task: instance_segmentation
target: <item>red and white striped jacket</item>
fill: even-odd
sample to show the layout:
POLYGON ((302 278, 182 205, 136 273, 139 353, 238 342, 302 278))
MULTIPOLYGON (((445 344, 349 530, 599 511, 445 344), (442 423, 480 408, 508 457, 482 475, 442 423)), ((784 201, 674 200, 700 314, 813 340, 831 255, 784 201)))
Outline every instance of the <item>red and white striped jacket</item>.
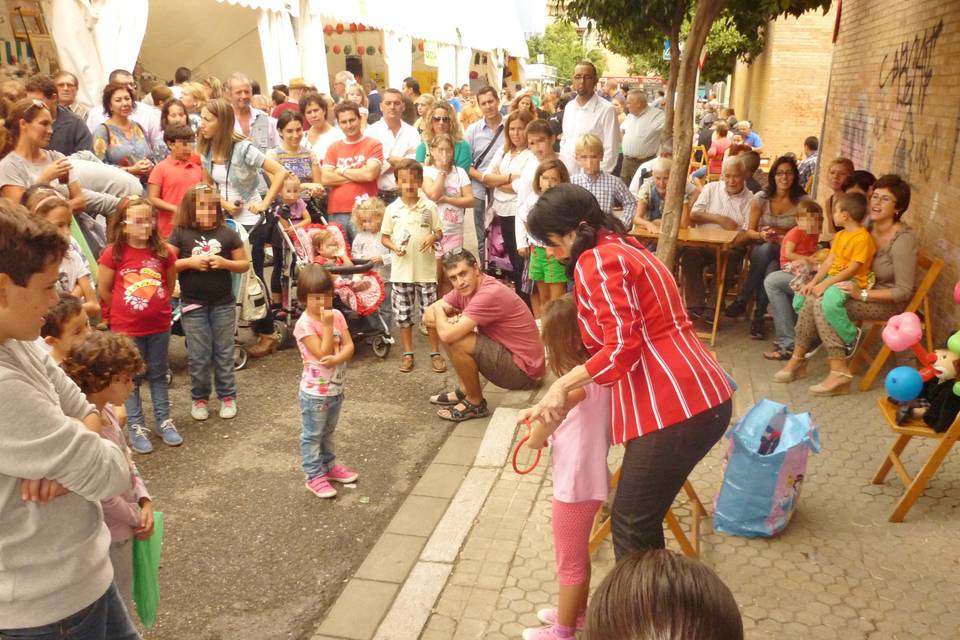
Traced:
POLYGON ((635 240, 610 233, 600 233, 595 248, 580 254, 575 271, 575 292, 581 336, 592 357, 584 365, 595 382, 612 387, 611 442, 617 444, 681 422, 728 400, 733 392, 731 381, 694 332, 672 274, 657 258, 635 240))

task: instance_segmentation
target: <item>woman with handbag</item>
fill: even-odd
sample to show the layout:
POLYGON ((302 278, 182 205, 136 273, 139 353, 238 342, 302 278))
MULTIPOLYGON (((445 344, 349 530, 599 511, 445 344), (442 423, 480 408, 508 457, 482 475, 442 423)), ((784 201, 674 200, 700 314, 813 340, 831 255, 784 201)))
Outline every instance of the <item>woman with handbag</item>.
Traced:
POLYGON ((154 165, 155 153, 142 127, 130 117, 136 103, 135 96, 127 84, 112 81, 103 90, 102 103, 104 112, 110 116, 104 123, 96 127, 93 133, 93 151, 103 162, 116 166, 137 177, 141 182, 145 184, 154 165))

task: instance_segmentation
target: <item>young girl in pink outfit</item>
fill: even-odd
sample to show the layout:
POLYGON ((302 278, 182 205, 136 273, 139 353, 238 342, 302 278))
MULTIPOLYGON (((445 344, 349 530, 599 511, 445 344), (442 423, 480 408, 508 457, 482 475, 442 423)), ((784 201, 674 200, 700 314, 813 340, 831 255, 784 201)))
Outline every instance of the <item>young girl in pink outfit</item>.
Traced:
MULTIPOLYGON (((557 609, 543 609, 536 615, 548 626, 523 630, 523 640, 572 639, 583 626, 590 583, 589 537, 595 514, 608 495, 610 475, 607 463, 611 398, 609 388, 592 383, 568 393, 566 418, 557 426, 552 428, 538 421, 531 425, 527 447, 539 449, 550 439, 553 476, 552 524, 559 588, 559 605, 557 609)), ((542 324, 542 336, 550 365, 558 377, 586 361, 589 356, 583 345, 578 326, 576 305, 567 293, 545 306, 542 324)), ((519 414, 523 420, 528 411, 519 414)))

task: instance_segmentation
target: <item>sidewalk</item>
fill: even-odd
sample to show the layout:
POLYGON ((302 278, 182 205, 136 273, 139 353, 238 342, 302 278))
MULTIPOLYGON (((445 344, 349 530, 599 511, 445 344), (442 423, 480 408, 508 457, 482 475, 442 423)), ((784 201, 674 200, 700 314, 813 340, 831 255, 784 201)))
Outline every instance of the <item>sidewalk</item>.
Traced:
MULTIPOLYGON (((735 417, 763 397, 787 403, 793 411, 811 411, 823 441, 823 453, 811 457, 800 506, 786 532, 777 539, 747 539, 713 533, 708 518, 704 520, 700 559, 716 570, 733 591, 741 608, 748 638, 892 638, 955 638, 960 636, 960 582, 955 579, 957 564, 956 542, 960 536, 960 464, 948 460, 901 525, 886 522, 902 490, 894 477, 884 486, 870 485, 870 478, 892 440, 875 407, 877 391, 838 398, 816 398, 806 391, 826 370, 820 359, 811 368, 811 377, 788 386, 768 382, 781 363, 763 361, 759 353, 767 344, 748 340, 745 322, 724 329, 716 354, 738 383, 735 417)), ((535 610, 556 604, 556 585, 549 515, 551 486, 547 454, 535 472, 521 477, 513 472, 508 455, 515 437, 515 408, 528 405, 530 395, 499 392, 497 410, 488 426, 477 420, 457 428, 320 627, 314 639, 405 640, 518 639, 523 628, 537 625, 535 610)), ((719 444, 690 476, 708 511, 721 479, 721 466, 725 444, 719 444)), ((594 556, 594 587, 614 564, 609 539, 594 556)), ((929 452, 929 445, 910 445, 917 449, 904 457, 908 469, 915 470, 929 452)))

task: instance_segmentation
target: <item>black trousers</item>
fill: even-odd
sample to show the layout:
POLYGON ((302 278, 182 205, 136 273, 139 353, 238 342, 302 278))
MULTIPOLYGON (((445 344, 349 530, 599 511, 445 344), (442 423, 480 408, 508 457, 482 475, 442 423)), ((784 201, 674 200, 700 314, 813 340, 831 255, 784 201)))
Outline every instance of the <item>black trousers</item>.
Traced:
POLYGON ((663 520, 686 479, 697 464, 721 438, 729 424, 732 412, 732 400, 728 400, 685 421, 631 440, 626 444, 620 479, 613 504, 612 523, 613 544, 617 560, 636 551, 664 547, 663 520))
POLYGON ((515 216, 499 216, 499 220, 505 249, 509 257, 513 269, 512 278, 515 288, 516 293, 522 298, 526 300, 526 296, 522 290, 524 259, 518 255, 516 235, 515 216))

